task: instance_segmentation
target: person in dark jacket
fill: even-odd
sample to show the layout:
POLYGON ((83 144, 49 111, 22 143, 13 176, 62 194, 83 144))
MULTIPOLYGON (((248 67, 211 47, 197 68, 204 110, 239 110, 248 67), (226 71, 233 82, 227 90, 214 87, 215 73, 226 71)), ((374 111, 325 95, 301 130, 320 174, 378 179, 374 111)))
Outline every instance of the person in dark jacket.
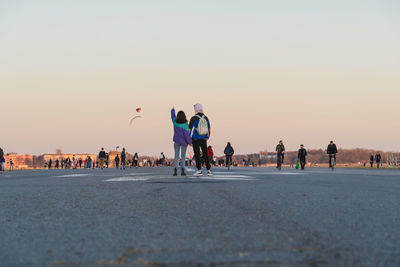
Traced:
POLYGON ((132 166, 136 167, 137 168, 138 167, 138 163, 139 157, 137 152, 136 152, 133 157, 132 162, 132 166))
POLYGON ((335 163, 336 161, 336 155, 338 152, 336 144, 335 145, 333 141, 330 141, 330 143, 327 148, 327 153, 329 156, 329 166, 331 169, 332 165, 332 158, 335 159, 335 163))
POLYGON ((233 147, 232 147, 230 142, 228 142, 226 148, 224 149, 224 153, 226 157, 226 167, 230 168, 229 167, 231 166, 233 161, 232 160, 233 154, 234 156, 234 151, 233 147))
POLYGON ((126 151, 124 147, 121 153, 121 169, 125 170, 126 168, 126 151))
POLYGON ((370 165, 372 169, 373 167, 374 161, 374 157, 372 154, 370 157, 370 165))
POLYGON ((379 154, 378 152, 375 156, 375 160, 377 165, 377 168, 380 168, 381 158, 380 152, 379 154))
POLYGON ((116 167, 117 170, 119 167, 120 160, 119 155, 116 155, 115 159, 114 159, 116 167))
POLYGON ((304 170, 305 169, 307 153, 306 148, 305 150, 303 143, 302 145, 301 143, 300 148, 298 151, 298 159, 300 163, 301 169, 302 170, 304 170))
POLYGON ((181 158, 181 165, 180 163, 181 171, 181 176, 186 176, 185 169, 186 153, 188 145, 192 145, 192 140, 189 133, 189 127, 187 119, 185 114, 183 111, 179 111, 176 117, 175 108, 172 108, 171 113, 171 117, 174 128, 174 135, 173 139, 175 156, 174 154, 174 172, 173 176, 177 176, 177 171, 179 167, 179 155, 181 158))
POLYGON ((281 165, 284 163, 284 159, 285 147, 282 140, 280 140, 278 145, 276 146, 277 160, 277 168, 280 169, 281 169, 281 165))
POLYGON ((211 169, 211 165, 209 159, 208 160, 207 142, 210 137, 210 124, 209 120, 203 112, 203 106, 198 103, 194 105, 195 115, 191 119, 189 125, 189 129, 192 139, 193 148, 196 162, 196 166, 198 170, 194 175, 197 176, 201 176, 203 175, 201 170, 202 166, 202 161, 205 162, 208 174, 208 176, 212 176, 211 169))
POLYGON ((102 171, 104 168, 105 163, 107 156, 105 150, 104 152, 104 148, 101 148, 101 152, 100 150, 99 155, 98 157, 100 162, 100 167, 102 171))

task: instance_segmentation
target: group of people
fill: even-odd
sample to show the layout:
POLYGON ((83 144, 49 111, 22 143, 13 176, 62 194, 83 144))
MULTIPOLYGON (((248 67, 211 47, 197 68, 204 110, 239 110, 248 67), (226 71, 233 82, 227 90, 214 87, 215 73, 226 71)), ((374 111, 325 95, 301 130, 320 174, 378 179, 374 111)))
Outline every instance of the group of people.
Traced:
POLYGON ((74 168, 72 169, 83 168, 92 168, 92 160, 90 156, 89 156, 84 160, 81 159, 83 158, 76 158, 74 154, 71 160, 68 156, 65 160, 64 158, 54 160, 50 159, 45 163, 45 167, 49 169, 56 168, 54 169, 59 169, 59 168, 63 169, 67 169, 74 168))
MULTIPOLYGON (((126 170, 127 166, 134 167, 138 167, 139 162, 139 158, 138 153, 135 153, 131 160, 129 159, 125 148, 123 148, 121 153, 115 157, 114 161, 117 169, 126 170)), ((105 168, 108 168, 109 162, 109 157, 108 153, 105 152, 104 148, 101 148, 101 150, 98 155, 99 162, 98 163, 99 168, 102 170, 105 168)))
MULTIPOLYGON (((132 161, 128 160, 127 159, 127 154, 125 148, 123 148, 122 153, 121 151, 120 155, 117 155, 114 160, 115 161, 115 165, 117 169, 125 170, 127 166, 129 166, 131 163, 131 167, 138 167, 138 163, 139 159, 138 153, 135 153, 133 157, 132 156, 132 161)), ((100 153, 102 153, 101 151, 99 154, 99 159, 100 157, 100 153)), ((102 150, 104 150, 103 148, 102 150)))
POLYGON ((373 155, 370 156, 370 165, 372 169, 374 165, 374 161, 376 162, 377 168, 380 168, 381 160, 381 154, 379 153, 378 152, 375 156, 373 155))
MULTIPOLYGON (((210 120, 204 113, 203 107, 200 103, 194 104, 194 113, 189 122, 184 111, 175 112, 175 107, 171 111, 171 118, 174 129, 173 146, 174 144, 174 171, 173 176, 177 176, 179 168, 181 176, 185 176, 186 154, 188 146, 193 147, 195 162, 197 170, 193 176, 203 176, 202 166, 205 165, 208 176, 212 176, 211 168, 211 164, 213 164, 214 152, 211 146, 206 146, 211 134, 210 120)), ((55 160, 54 168, 82 168, 82 164, 87 168, 108 168, 109 162, 109 155, 105 151, 103 147, 98 155, 98 161, 94 163, 89 155, 85 160, 80 159, 76 159, 74 154, 73 159, 67 158, 68 159, 55 160)), ((126 165, 133 167, 138 167, 139 163, 139 158, 138 153, 135 153, 131 160, 127 160, 127 154, 124 147, 121 153, 114 158, 116 168, 126 169, 126 165)), ((276 147, 277 164, 276 168, 281 169, 285 156, 285 147, 281 139, 276 147)), ((333 167, 336 161, 336 155, 338 152, 336 144, 331 140, 326 151, 329 156, 329 167, 333 167)), ((298 153, 298 164, 302 171, 305 169, 307 156, 308 154, 303 144, 301 144, 298 153)), ((223 152, 226 158, 225 165, 229 168, 233 163, 232 158, 235 152, 229 141, 223 152)), ((382 155, 378 154, 370 156, 370 164, 372 168, 375 161, 379 169, 382 155)), ((4 152, 0 147, 0 173, 4 171, 4 167, 5 161, 4 152)), ((166 157, 162 152, 159 162, 162 166, 166 166, 166 157)), ((50 170, 53 166, 53 162, 51 159, 46 164, 50 170)))
MULTIPOLYGON (((211 135, 210 126, 210 122, 207 116, 204 114, 203 107, 200 103, 194 104, 194 116, 191 118, 189 124, 184 111, 179 111, 176 115, 175 108, 172 108, 171 113, 171 117, 174 129, 174 135, 173 139, 175 155, 174 156, 174 176, 178 176, 178 169, 181 168, 181 175, 186 176, 185 172, 184 163, 186 159, 187 146, 193 146, 197 170, 194 176, 202 176, 202 165, 205 164, 208 176, 212 176, 211 170, 211 160, 210 156, 213 156, 213 152, 211 147, 207 147, 207 142, 211 135), (181 164, 179 164, 179 158, 181 158, 181 164)), ((277 159, 277 168, 280 170, 284 161, 285 151, 285 147, 281 139, 279 143, 276 147, 277 159)), ((326 151, 329 156, 329 167, 332 167, 336 161, 337 147, 332 140, 328 146, 326 151)), ((304 170, 306 165, 307 151, 302 143, 298 152, 298 159, 301 170, 304 170)), ((232 163, 232 158, 234 154, 234 150, 229 141, 224 151, 226 158, 226 166, 229 168, 232 163)))
POLYGON ((193 175, 198 176, 203 176, 202 167, 203 163, 205 164, 208 176, 212 176, 211 167, 208 150, 207 142, 210 137, 211 133, 210 121, 204 113, 203 107, 200 103, 194 104, 194 116, 192 116, 189 122, 184 111, 175 112, 175 108, 172 108, 171 113, 171 118, 174 129, 174 135, 173 139, 175 156, 174 154, 174 176, 178 176, 178 169, 181 168, 181 176, 186 176, 184 163, 186 159, 187 146, 192 146, 193 148, 197 171, 193 175), (181 158, 181 164, 179 164, 179 158, 181 158))
MULTIPOLYGON (((329 167, 331 168, 335 165, 336 159, 336 155, 338 152, 336 144, 332 141, 330 141, 330 142, 326 150, 326 151, 329 156, 329 167)), ((282 140, 281 139, 276 147, 277 161, 277 169, 281 170, 282 165, 284 162, 285 151, 285 147, 282 140)), ((303 144, 301 144, 299 149, 298 152, 298 159, 299 167, 303 170, 305 169, 306 163, 306 159, 308 154, 303 144)))

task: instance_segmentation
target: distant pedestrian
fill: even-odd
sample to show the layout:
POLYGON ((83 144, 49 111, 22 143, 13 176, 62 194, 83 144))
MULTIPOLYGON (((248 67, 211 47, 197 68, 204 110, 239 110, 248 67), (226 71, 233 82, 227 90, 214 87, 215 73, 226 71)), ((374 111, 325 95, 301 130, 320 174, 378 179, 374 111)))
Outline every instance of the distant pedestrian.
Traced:
POLYGON ((208 146, 207 152, 210 163, 211 164, 215 165, 214 156, 214 152, 212 146, 208 146))
POLYGON ((301 170, 304 170, 305 169, 307 153, 306 148, 305 150, 303 143, 302 145, 301 143, 300 148, 298 151, 298 158, 301 168, 301 170))
POLYGON ((10 167, 10 171, 13 171, 14 169, 14 163, 12 159, 10 159, 9 163, 10 167))
POLYGON ((107 155, 106 157, 106 151, 105 153, 104 148, 101 148, 101 152, 100 150, 99 155, 98 157, 100 162, 100 166, 101 170, 103 170, 105 166, 104 167, 106 159, 107 155))
POLYGON ((194 175, 197 176, 202 176, 202 159, 204 163, 205 162, 208 174, 208 176, 212 176, 210 162, 208 158, 207 147, 207 142, 210 137, 211 131, 210 122, 207 116, 204 114, 203 107, 200 103, 194 105, 195 116, 192 117, 189 124, 189 128, 192 139, 193 149, 195 155, 196 166, 198 170, 194 175))
POLYGON ((116 167, 118 170, 119 167, 120 159, 118 154, 117 154, 114 160, 115 162, 116 167))
POLYGON ((278 145, 276 146, 277 160, 277 167, 280 171, 282 165, 284 162, 285 147, 282 140, 280 140, 278 145))
POLYGON ((373 167, 374 161, 374 157, 372 154, 370 157, 370 165, 372 169, 373 167))
POLYGON ((185 114, 183 111, 179 111, 176 116, 174 107, 171 111, 171 117, 174 128, 174 134, 173 138, 174 146, 174 171, 173 176, 177 176, 177 171, 179 167, 179 157, 182 159, 180 164, 181 170, 181 176, 186 176, 185 169, 186 155, 187 147, 192 144, 192 140, 189 133, 189 125, 185 114))
POLYGON ((382 154, 378 153, 375 155, 375 159, 377 166, 377 168, 380 168, 381 159, 381 155, 382 154))
POLYGON ((75 155, 73 155, 72 159, 72 163, 73 169, 76 169, 76 162, 75 155))
POLYGON ((56 159, 55 164, 55 168, 58 169, 59 169, 59 165, 60 163, 59 159, 56 159))
POLYGON ((126 165, 126 151, 124 147, 121 153, 121 169, 124 169, 125 171, 126 165))
POLYGON ((90 169, 92 168, 92 160, 90 156, 88 156, 86 162, 87 160, 87 168, 90 169))
POLYGON ((138 163, 139 159, 138 153, 136 152, 133 157, 132 161, 132 165, 136 168, 138 167, 138 163))
POLYGON ((166 164, 166 158, 163 152, 161 152, 159 163, 161 166, 165 166, 166 164))
POLYGON ((51 169, 52 167, 52 162, 53 164, 52 159, 50 159, 48 163, 48 169, 51 169))
POLYGON ((4 167, 5 161, 4 152, 2 148, 0 148, 0 173, 3 173, 4 171, 4 167))

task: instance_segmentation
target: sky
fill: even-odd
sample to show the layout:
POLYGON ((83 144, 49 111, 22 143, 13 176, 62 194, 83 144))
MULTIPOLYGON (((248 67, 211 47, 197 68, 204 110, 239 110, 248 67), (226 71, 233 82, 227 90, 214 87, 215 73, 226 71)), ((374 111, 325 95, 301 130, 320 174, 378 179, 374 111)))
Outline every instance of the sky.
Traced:
POLYGON ((212 0, 192 1, 188 0, 104 1, 43 0, 29 1, 0 0, 0 146, 7 152, 39 154, 54 153, 56 149, 71 153, 97 153, 102 146, 110 150, 118 146, 143 155, 159 155, 161 151, 170 157, 173 153, 173 129, 170 117, 170 109, 184 110, 189 118, 194 115, 193 104, 200 102, 211 122, 212 134, 209 142, 220 156, 229 140, 237 153, 256 153, 262 150, 273 151, 279 140, 283 139, 288 150, 295 150, 302 142, 308 149, 325 148, 331 139, 341 148, 361 147, 394 151, 400 151, 399 101, 400 97, 400 2, 396 0, 280 1, 256 0, 212 0), (129 119, 136 115, 136 107, 142 107, 142 117, 129 127, 129 119))

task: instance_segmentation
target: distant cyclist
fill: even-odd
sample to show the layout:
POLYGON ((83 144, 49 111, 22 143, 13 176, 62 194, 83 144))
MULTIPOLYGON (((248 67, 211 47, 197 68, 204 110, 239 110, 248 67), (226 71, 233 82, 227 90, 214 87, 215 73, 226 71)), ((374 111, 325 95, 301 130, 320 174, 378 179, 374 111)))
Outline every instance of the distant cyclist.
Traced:
POLYGON ((333 158, 336 163, 336 155, 338 152, 336 144, 335 145, 333 141, 330 141, 330 143, 327 148, 327 153, 329 156, 329 168, 330 168, 334 167, 332 165, 332 160, 333 158))
POLYGON ((284 159, 285 147, 282 140, 280 140, 278 145, 276 146, 277 160, 277 167, 280 171, 281 168, 281 166, 284 162, 284 159))
POLYGON ((226 167, 230 168, 230 167, 232 164, 232 158, 234 154, 234 150, 230 143, 231 142, 228 142, 226 147, 224 151, 224 153, 226 157, 226 167))

